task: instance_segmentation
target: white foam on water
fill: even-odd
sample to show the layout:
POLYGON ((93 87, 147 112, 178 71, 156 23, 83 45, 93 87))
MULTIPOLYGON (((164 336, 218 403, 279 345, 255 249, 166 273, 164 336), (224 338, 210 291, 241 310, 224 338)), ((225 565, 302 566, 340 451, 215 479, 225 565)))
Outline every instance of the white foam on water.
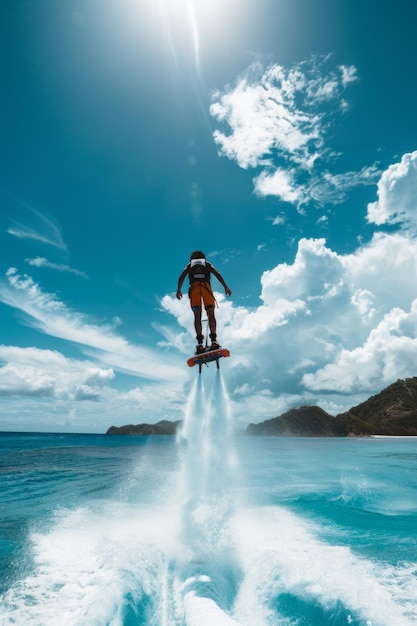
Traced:
POLYGON ((262 509, 240 511, 235 520, 236 535, 245 574, 234 607, 234 614, 243 626, 252 626, 256 613, 260 610, 263 620, 256 624, 272 624, 271 603, 282 594, 289 594, 320 605, 327 611, 342 603, 350 611, 361 618, 369 626, 410 626, 417 623, 417 582, 415 565, 391 566, 377 563, 355 556, 348 547, 327 544, 316 538, 320 529, 284 509, 277 507, 266 507, 262 509))
POLYGON ((219 516, 212 499, 206 507, 204 501, 193 509, 194 516, 187 528, 189 535, 184 537, 184 520, 179 509, 106 502, 94 511, 87 508, 57 513, 55 522, 47 532, 33 532, 34 570, 11 588, 3 599, 0 624, 7 625, 47 626, 58 623, 62 625, 123 626, 128 602, 133 616, 145 597, 152 604, 145 617, 138 613, 137 622, 151 626, 295 626, 297 617, 280 617, 275 600, 282 594, 290 594, 329 611, 340 603, 368 626, 410 626, 417 623, 417 585, 415 565, 390 566, 355 556, 349 548, 325 543, 318 539, 320 528, 279 507, 227 510, 227 517, 219 516), (213 530, 220 518, 228 522, 213 530))
MULTIPOLYGON (((50 529, 44 533, 32 533, 34 568, 27 576, 13 586, 4 596, 1 620, 1 625, 12 624, 39 626, 59 625, 119 626, 123 625, 128 603, 133 614, 145 599, 152 599, 155 614, 162 614, 161 582, 166 576, 166 561, 176 548, 173 542, 175 535, 175 513, 171 510, 163 511, 159 508, 124 506, 113 502, 94 512, 88 509, 61 512, 50 529), (174 532, 167 533, 167 518, 174 532)), ((154 626, 162 626, 159 618, 154 626)))
POLYGON ((224 612, 219 607, 212 599, 197 596, 193 593, 189 593, 185 595, 184 600, 185 613, 187 626, 239 626, 238 622, 237 622, 224 612))
MULTIPOLYGON (((89 507, 58 512, 46 531, 31 533, 33 564, 30 572, 11 587, 3 599, 2 625, 21 624, 33 626, 72 625, 123 626, 128 616, 139 623, 155 626, 202 626, 207 623, 228 626, 238 624, 230 616, 237 570, 235 548, 230 529, 230 521, 234 513, 233 498, 233 471, 236 466, 231 435, 231 415, 222 381, 219 373, 207 394, 201 376, 196 380, 187 405, 183 427, 178 439, 178 448, 181 453, 181 468, 176 480, 169 476, 169 482, 178 486, 166 499, 168 503, 138 504, 130 502, 101 502, 89 507)), ((119 494, 124 498, 135 495, 136 482, 132 472, 119 494)), ((142 475, 142 459, 137 474, 142 475)))
POLYGON ((404 514, 410 514, 417 511, 417 503, 415 498, 410 498, 410 494, 409 485, 400 485, 397 483, 390 484, 387 480, 387 471, 377 474, 373 474, 372 478, 363 475, 358 468, 350 467, 343 471, 340 479, 341 491, 340 495, 334 498, 335 501, 339 500, 343 503, 353 507, 357 507, 369 512, 372 512, 392 517, 404 514))
MULTIPOLYGON (((147 502, 99 501, 83 508, 58 512, 45 531, 31 533, 33 567, 3 595, 0 626, 122 626, 136 624, 144 626, 297 626, 306 616, 280 615, 280 596, 298 598, 306 611, 319 606, 330 616, 342 607, 344 620, 369 626, 411 626, 417 623, 417 581, 415 564, 388 565, 356 556, 349 547, 329 544, 320 539, 321 527, 279 506, 245 508, 236 499, 239 469, 232 431, 233 422, 228 395, 220 372, 215 370, 214 377, 197 376, 185 410, 183 426, 177 438, 180 467, 176 475, 159 473, 153 495, 151 484, 144 497, 139 484, 151 475, 143 460, 119 494, 123 499, 146 498, 147 502)), ((343 495, 348 498, 357 497, 349 484, 343 495)), ((360 498, 367 498, 367 486, 360 484, 360 498)), ((156 462, 150 454, 145 463, 156 462)))

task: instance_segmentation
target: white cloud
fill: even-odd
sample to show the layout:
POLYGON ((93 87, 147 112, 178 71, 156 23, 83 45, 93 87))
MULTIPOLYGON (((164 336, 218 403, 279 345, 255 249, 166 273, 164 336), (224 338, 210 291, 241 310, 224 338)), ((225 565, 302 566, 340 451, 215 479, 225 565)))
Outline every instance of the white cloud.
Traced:
POLYGON ((353 254, 346 256, 346 264, 353 284, 358 288, 365 290, 370 298, 369 294, 372 294, 374 304, 381 318, 395 305, 405 309, 409 307, 414 298, 417 275, 417 240, 413 237, 404 233, 390 235, 383 233, 376 233, 369 244, 359 247, 353 254))
POLYGON ((103 370, 103 369, 96 367, 86 367, 84 374, 84 383, 90 385, 100 385, 107 384, 114 379, 114 373, 112 369, 103 370))
POLYGON ((8 363, 0 369, 0 396, 9 395, 32 396, 41 397, 54 395, 54 378, 48 373, 36 369, 30 366, 23 366, 21 365, 17 367, 13 364, 8 363))
POLYGON ((256 193, 261 196, 272 195, 276 196, 282 200, 294 204, 304 204, 306 191, 304 187, 295 183, 294 178, 291 171, 279 168, 271 174, 267 172, 262 172, 259 176, 254 179, 254 188, 256 193))
POLYGON ((291 302, 302 301, 306 309, 310 313, 315 310, 323 298, 327 300, 332 296, 346 294, 346 286, 344 280, 344 267, 342 258, 327 247, 325 239, 303 239, 299 241, 297 253, 293 265, 281 264, 271 270, 265 271, 261 278, 262 292, 261 298, 267 306, 273 307, 278 300, 284 298, 291 302))
POLYGON ((352 66, 339 66, 329 70, 330 57, 314 57, 289 69, 274 63, 265 69, 258 63, 253 64, 234 86, 214 93, 210 112, 220 124, 227 124, 230 129, 229 135, 217 128, 213 134, 215 142, 220 146, 220 154, 236 161, 241 168, 261 168, 254 181, 255 192, 261 195, 273 195, 299 208, 311 201, 321 206, 328 203, 340 203, 345 200, 347 192, 358 185, 374 184, 379 174, 376 166, 365 167, 359 172, 354 171, 336 174, 322 170, 324 162, 334 161, 337 157, 326 145, 327 136, 335 116, 344 112, 348 106, 344 97, 345 89, 357 80, 356 68, 352 66), (316 166, 316 162, 320 162, 320 172, 316 166))
POLYGON ((417 228, 417 151, 410 153, 404 154, 400 162, 392 165, 383 173, 378 183, 378 201, 368 204, 368 209, 367 218, 369 222, 379 225, 386 224, 401 224, 405 227, 411 229, 415 232, 417 228))
POLYGON ((362 345, 351 350, 345 349, 341 350, 335 362, 326 365, 312 374, 306 374, 303 378, 303 382, 310 390, 329 390, 344 393, 351 393, 355 390, 366 391, 390 384, 396 379, 409 376, 416 373, 417 337, 417 300, 412 303, 409 313, 399 308, 393 308, 371 332, 362 345))
POLYGON ((272 223, 275 226, 280 226, 285 224, 286 223, 286 219, 284 214, 283 216, 282 214, 271 219, 272 223))
POLYGON ((341 79, 343 87, 346 87, 345 88, 352 83, 356 82, 358 80, 357 71, 355 67, 353 66, 345 66, 343 65, 339 68, 342 74, 342 75, 341 79))
POLYGON ((7 229, 8 233, 21 239, 29 239, 64 250, 68 249, 62 237, 60 226, 52 216, 48 215, 46 211, 41 212, 28 204, 15 198, 16 210, 22 214, 21 220, 12 219, 13 225, 7 229))
POLYGON ((305 193, 305 202, 309 199, 314 201, 319 206, 323 206, 327 204, 337 205, 345 201, 348 192, 360 186, 365 186, 374 185, 381 173, 375 164, 364 168, 357 172, 353 171, 347 172, 340 174, 333 174, 326 170, 322 171, 319 175, 311 177, 308 188, 305 193))
POLYGON ((181 409, 184 405, 184 394, 181 385, 168 386, 165 382, 147 383, 140 387, 134 387, 127 391, 117 389, 117 379, 113 370, 98 367, 93 361, 68 358, 56 350, 49 350, 32 347, 25 348, 0 345, 0 395, 2 404, 1 427, 7 430, 32 430, 49 431, 104 432, 112 425, 146 422, 152 423, 161 419, 178 419, 182 417, 181 409))
MULTIPOLYGON (((231 350, 231 357, 222 367, 234 406, 234 414, 245 422, 272 417, 293 406, 316 403, 335 414, 352 407, 400 377, 416 375, 417 335, 417 304, 415 300, 417 279, 417 240, 403 233, 391 234, 379 233, 370 242, 348 255, 339 254, 329 248, 324 239, 301 239, 293 264, 281 263, 263 274, 261 280, 261 303, 256 307, 236 306, 233 301, 218 294, 219 307, 216 311, 220 342, 231 350)), ((175 316, 186 332, 181 333, 183 345, 193 346, 191 333, 192 321, 188 305, 166 296, 162 303, 165 309, 175 316)))
POLYGON ((279 65, 272 65, 260 76, 263 69, 260 65, 252 65, 249 72, 239 80, 234 90, 229 88, 222 94, 216 91, 210 113, 220 122, 227 121, 233 132, 228 136, 217 129, 214 133, 214 140, 220 145, 222 154, 237 161, 242 168, 255 167, 264 163, 274 150, 278 150, 300 166, 309 169, 319 155, 323 141, 320 113, 315 110, 313 93, 315 84, 317 89, 323 89, 324 81, 320 81, 315 70, 304 73, 301 65, 290 71, 279 65), (304 109, 298 107, 297 103, 300 97, 304 98, 304 109))
POLYGON ((307 184, 297 184, 297 178, 298 174, 295 168, 278 168, 274 171, 264 171, 254 179, 254 188, 256 193, 262 196, 273 195, 284 201, 300 207, 311 201, 320 206, 341 204, 346 199, 348 192, 359 186, 374 185, 377 178, 381 173, 376 166, 372 165, 357 172, 353 171, 340 174, 333 174, 326 170, 316 174, 312 173, 307 184))
POLYGON ((25 348, 0 345, 0 362, 5 363, 0 369, 0 396, 20 396, 47 397, 71 399, 87 398, 87 388, 89 399, 99 399, 103 388, 109 384, 115 377, 113 370, 98 368, 90 362, 66 358, 59 351, 45 350, 33 347, 25 348))
POLYGON ((64 272, 73 273, 76 275, 87 278, 87 275, 83 272, 74 268, 73 268, 66 264, 58 264, 48 261, 46 258, 37 256, 39 257, 24 259, 29 265, 37 267, 44 267, 64 272))
POLYGON ((10 268, 7 272, 8 283, 0 281, 0 301, 22 311, 27 317, 28 323, 46 334, 78 344, 88 356, 92 356, 102 365, 149 379, 156 380, 177 381, 184 377, 182 369, 175 363, 176 359, 172 356, 170 364, 164 361, 160 353, 132 344, 116 333, 113 327, 107 324, 94 323, 87 316, 70 309, 53 294, 44 293, 29 275, 20 275, 15 268, 10 268))

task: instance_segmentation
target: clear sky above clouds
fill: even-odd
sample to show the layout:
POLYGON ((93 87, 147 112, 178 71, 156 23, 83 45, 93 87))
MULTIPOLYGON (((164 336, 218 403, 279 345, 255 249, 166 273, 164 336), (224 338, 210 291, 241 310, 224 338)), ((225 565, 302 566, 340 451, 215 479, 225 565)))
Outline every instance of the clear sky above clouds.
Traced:
POLYGON ((341 413, 401 377, 417 375, 417 87, 417 2, 408 0, 179 0, 3 0, 0 9, 0 48, 2 63, 0 170, 0 430, 104 432, 110 425, 180 419, 191 381, 197 373, 185 364, 195 345, 192 316, 187 299, 175 300, 177 280, 193 249, 203 249, 234 292, 227 299, 215 279, 219 340, 233 355, 222 366, 237 426, 273 417, 293 406, 317 403, 332 414, 341 413))

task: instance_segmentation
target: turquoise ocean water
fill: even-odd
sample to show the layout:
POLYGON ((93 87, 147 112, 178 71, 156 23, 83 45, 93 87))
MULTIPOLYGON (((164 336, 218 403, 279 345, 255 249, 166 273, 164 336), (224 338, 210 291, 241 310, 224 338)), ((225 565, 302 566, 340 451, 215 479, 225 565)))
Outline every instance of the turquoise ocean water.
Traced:
POLYGON ((233 418, 220 372, 210 382, 198 376, 185 409, 183 429, 177 438, 7 433, 0 434, 0 625, 165 626, 406 626, 417 623, 417 439, 391 438, 353 439, 258 438, 233 435, 233 418))

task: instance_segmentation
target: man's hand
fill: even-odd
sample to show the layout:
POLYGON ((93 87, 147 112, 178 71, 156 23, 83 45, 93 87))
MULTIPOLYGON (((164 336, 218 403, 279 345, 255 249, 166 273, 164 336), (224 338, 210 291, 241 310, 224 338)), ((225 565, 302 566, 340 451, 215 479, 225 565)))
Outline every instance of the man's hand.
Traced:
POLYGON ((180 289, 179 288, 176 294, 176 298, 180 300, 182 297, 182 293, 180 289))
POLYGON ((226 285, 225 290, 225 292, 226 296, 230 296, 232 292, 231 291, 226 285))

